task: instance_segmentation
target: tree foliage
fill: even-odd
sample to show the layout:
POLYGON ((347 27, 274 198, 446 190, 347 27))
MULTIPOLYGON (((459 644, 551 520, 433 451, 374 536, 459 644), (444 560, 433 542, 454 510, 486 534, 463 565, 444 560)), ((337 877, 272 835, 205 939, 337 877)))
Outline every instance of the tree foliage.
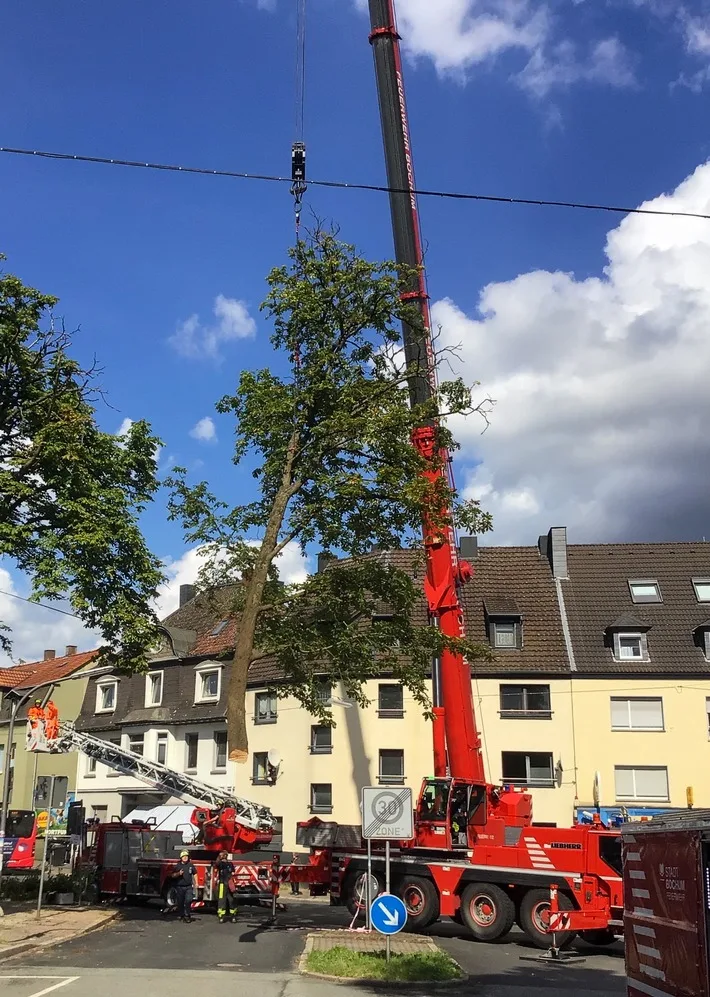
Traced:
MULTIPOLYGON (((146 646, 154 638, 156 622, 151 607, 161 577, 160 564, 147 549, 137 518, 156 490, 156 449, 159 443, 146 422, 136 422, 122 438, 101 431, 96 424, 94 404, 99 394, 96 367, 86 371, 68 354, 72 338, 51 315, 58 299, 25 285, 15 276, 0 273, 0 555, 11 559, 31 579, 33 598, 68 598, 75 612, 87 626, 102 633, 106 653, 118 657, 127 667, 140 667, 146 646)), ((3 644, 9 650, 8 629, 4 627, 3 644)))
POLYGON ((412 408, 406 389, 409 377, 421 373, 405 362, 399 324, 420 325, 418 311, 399 297, 413 276, 391 263, 370 263, 330 234, 318 232, 291 250, 289 265, 272 270, 263 309, 273 321, 272 345, 286 363, 287 375, 266 369, 242 372, 235 393, 219 400, 217 411, 235 416, 234 464, 253 468, 258 494, 254 501, 232 507, 215 496, 205 481, 191 487, 182 468, 172 478, 171 516, 182 520, 188 541, 200 543, 208 559, 202 580, 215 585, 239 580, 235 608, 241 615, 229 686, 227 712, 230 758, 242 761, 247 757, 245 697, 249 664, 263 657, 274 658, 284 677, 278 691, 293 693, 314 715, 333 722, 319 692, 323 675, 331 686, 340 681, 357 702, 366 702, 362 685, 368 677, 389 670, 427 708, 426 680, 433 656, 446 644, 474 657, 488 653, 467 641, 446 639, 421 613, 421 562, 403 566, 402 559, 382 552, 397 550, 420 536, 423 511, 435 525, 453 507, 459 526, 482 533, 490 522, 475 502, 460 502, 442 474, 432 484, 423 474, 426 463, 409 442, 414 427, 435 424, 439 446, 452 451, 456 445, 442 416, 475 412, 470 390, 459 378, 442 382, 434 399, 412 408), (300 585, 282 584, 275 559, 289 544, 336 553, 341 558, 300 585), (381 605, 387 606, 387 619, 371 620, 381 605))

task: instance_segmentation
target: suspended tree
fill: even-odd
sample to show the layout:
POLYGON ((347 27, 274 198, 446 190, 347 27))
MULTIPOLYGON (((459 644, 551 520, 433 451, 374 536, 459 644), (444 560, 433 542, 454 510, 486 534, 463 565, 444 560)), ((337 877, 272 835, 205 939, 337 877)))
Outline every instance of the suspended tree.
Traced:
POLYGON ((426 686, 432 659, 446 645, 472 658, 490 655, 487 649, 466 640, 448 639, 428 623, 422 610, 422 552, 393 557, 391 550, 420 545, 422 513, 436 523, 443 510, 453 509, 457 523, 469 532, 485 532, 491 522, 474 501, 461 501, 441 475, 433 484, 423 476, 424 462, 409 442, 414 427, 436 420, 440 447, 456 448, 445 417, 482 411, 461 379, 443 380, 431 402, 412 408, 406 388, 410 377, 422 374, 404 359, 400 328, 403 319, 416 328, 419 311, 400 299, 413 276, 394 264, 368 262, 332 235, 319 231, 290 251, 290 265, 272 270, 263 310, 273 322, 271 343, 284 374, 268 369, 242 372, 235 393, 221 398, 216 409, 235 418, 234 463, 254 475, 254 499, 233 507, 215 495, 206 481, 190 486, 183 468, 172 477, 171 515, 182 521, 188 542, 200 544, 205 558, 201 584, 209 587, 233 584, 239 624, 228 689, 227 717, 230 759, 244 762, 249 754, 244 703, 250 664, 265 657, 273 660, 280 671, 279 695, 291 694, 324 723, 334 722, 320 689, 340 682, 356 703, 366 704, 365 681, 385 672, 408 688, 425 711, 430 707, 426 686), (292 544, 304 553, 319 550, 338 555, 303 584, 284 584, 279 577, 277 557, 292 544))

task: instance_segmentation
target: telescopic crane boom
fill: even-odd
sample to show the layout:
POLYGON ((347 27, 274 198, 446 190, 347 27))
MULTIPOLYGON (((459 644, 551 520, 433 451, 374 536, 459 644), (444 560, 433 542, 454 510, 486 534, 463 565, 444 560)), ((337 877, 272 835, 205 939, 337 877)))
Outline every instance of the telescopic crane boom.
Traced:
MULTIPOLYGON (((414 178, 413 160, 405 98, 400 47, 393 0, 369 0, 371 28, 370 39, 373 50, 387 173, 396 261, 417 270, 417 275, 403 297, 417 304, 421 315, 421 329, 403 324, 403 340, 407 363, 417 371, 410 379, 409 389, 412 405, 431 398, 436 389, 436 375, 431 336, 431 321, 425 274, 420 225, 414 178)), ((469 667, 463 657, 447 650, 443 652, 434 674, 434 767, 436 777, 446 776, 447 761, 451 776, 481 783, 486 782, 479 736, 475 720, 469 667)), ((425 520, 423 527, 427 566, 425 587, 430 615, 444 634, 454 637, 464 636, 464 623, 458 587, 472 575, 471 566, 459 559, 451 513, 448 509, 446 530, 434 529, 425 520)), ((421 455, 430 460, 436 456, 436 426, 426 425, 414 430, 412 443, 421 455)), ((430 473, 432 479, 450 469, 450 454, 443 452, 430 473)))

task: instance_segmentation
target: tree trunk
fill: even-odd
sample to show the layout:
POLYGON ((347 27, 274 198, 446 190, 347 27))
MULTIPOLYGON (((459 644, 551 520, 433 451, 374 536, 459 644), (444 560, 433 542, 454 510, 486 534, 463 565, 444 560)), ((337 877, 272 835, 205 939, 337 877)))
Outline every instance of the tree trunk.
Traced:
POLYGON ((245 601, 239 624, 234 656, 232 661, 227 700, 227 723, 229 760, 244 764, 248 758, 248 737, 246 721, 246 695, 249 667, 253 656, 256 625, 268 576, 268 571, 274 556, 288 503, 297 490, 292 481, 292 465, 298 442, 298 434, 294 431, 290 440, 281 485, 275 496, 264 535, 254 567, 246 586, 245 601))

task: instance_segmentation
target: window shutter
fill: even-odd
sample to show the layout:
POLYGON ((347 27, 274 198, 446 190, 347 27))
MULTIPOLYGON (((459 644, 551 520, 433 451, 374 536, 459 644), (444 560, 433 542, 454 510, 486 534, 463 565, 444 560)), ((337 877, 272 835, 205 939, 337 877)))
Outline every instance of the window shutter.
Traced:
POLYGON ((643 799, 649 799, 668 800, 668 777, 666 768, 641 768, 636 770, 636 793, 638 798, 643 799))
POLYGON ((611 718, 612 728, 628 729, 630 724, 629 715, 629 702, 627 699, 615 698, 611 698, 611 718))
POLYGON ((658 730, 663 729, 663 719, 662 700, 659 698, 640 699, 630 700, 631 712, 631 719, 632 727, 637 728, 656 729, 658 730))
POLYGON ((634 777, 634 769, 627 767, 615 767, 615 794, 618 799, 633 799, 635 794, 634 777))

